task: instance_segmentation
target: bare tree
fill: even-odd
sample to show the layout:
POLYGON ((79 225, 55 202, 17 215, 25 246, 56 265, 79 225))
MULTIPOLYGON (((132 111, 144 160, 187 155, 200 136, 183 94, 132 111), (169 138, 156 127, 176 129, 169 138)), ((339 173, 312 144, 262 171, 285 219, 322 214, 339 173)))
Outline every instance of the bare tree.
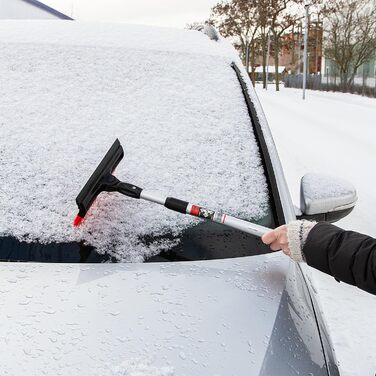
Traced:
POLYGON ((259 29, 258 34, 257 41, 257 45, 260 51, 258 51, 261 56, 262 60, 262 74, 263 88, 266 88, 266 64, 267 60, 268 40, 268 35, 270 27, 270 0, 256 0, 255 5, 257 9, 259 29))
POLYGON ((252 81, 255 85, 255 53, 257 41, 257 33, 260 26, 258 20, 258 10, 255 0, 222 0, 212 8, 212 12, 209 21, 211 23, 215 26, 224 37, 233 38, 235 47, 239 49, 244 64, 248 73, 250 66, 252 71, 252 81))
POLYGON ((273 38, 273 45, 275 68, 276 91, 279 91, 279 56, 281 49, 288 41, 283 38, 288 30, 298 23, 298 22, 302 17, 299 11, 298 5, 302 0, 270 0, 271 7, 270 8, 270 27, 273 38))
POLYGON ((341 82, 342 89, 346 91, 353 84, 356 73, 360 66, 374 58, 376 51, 376 0, 336 0, 336 11, 330 14, 325 21, 326 38, 325 47, 325 56, 335 63, 339 73, 341 82))

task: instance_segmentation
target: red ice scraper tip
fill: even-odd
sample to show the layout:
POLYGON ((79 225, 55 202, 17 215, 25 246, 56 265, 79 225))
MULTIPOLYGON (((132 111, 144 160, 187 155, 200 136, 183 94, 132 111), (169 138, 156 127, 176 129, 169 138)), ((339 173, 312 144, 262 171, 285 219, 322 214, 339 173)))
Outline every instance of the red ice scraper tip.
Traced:
POLYGON ((77 215, 74 220, 73 225, 75 227, 77 227, 81 225, 84 219, 84 218, 78 215, 77 215))

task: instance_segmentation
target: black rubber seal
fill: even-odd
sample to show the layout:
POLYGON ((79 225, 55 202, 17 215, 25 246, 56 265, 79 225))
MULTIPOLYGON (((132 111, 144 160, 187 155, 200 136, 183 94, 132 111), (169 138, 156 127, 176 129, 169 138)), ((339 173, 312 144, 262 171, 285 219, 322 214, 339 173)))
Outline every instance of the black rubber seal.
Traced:
POLYGON ((231 65, 236 74, 241 87, 248 110, 256 140, 258 144, 267 181, 272 197, 271 204, 273 208, 274 217, 276 224, 281 225, 285 224, 286 222, 279 192, 273 166, 265 139, 256 109, 249 95, 247 85, 243 78, 240 70, 234 61, 231 65))
POLYGON ((165 205, 163 205, 167 208, 183 214, 186 214, 186 211, 189 204, 188 202, 177 199, 170 197, 168 197, 165 202, 165 205))

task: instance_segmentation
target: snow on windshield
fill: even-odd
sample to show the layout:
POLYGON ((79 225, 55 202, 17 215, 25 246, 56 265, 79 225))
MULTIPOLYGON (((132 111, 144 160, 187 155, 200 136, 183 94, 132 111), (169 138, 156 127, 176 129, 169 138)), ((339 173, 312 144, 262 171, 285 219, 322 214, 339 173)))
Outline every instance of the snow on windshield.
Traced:
POLYGON ((20 43, 0 41, 0 74, 2 78, 0 88, 0 236, 13 236, 25 241, 54 242, 83 241, 96 247, 101 253, 106 251, 121 261, 138 262, 172 245, 173 241, 159 241, 146 246, 141 238, 148 235, 178 234, 197 220, 150 203, 130 199, 115 193, 103 193, 98 198, 80 229, 73 229, 72 221, 77 212, 75 198, 115 139, 119 137, 126 154, 115 172, 118 178, 141 187, 212 208, 222 208, 229 213, 254 221, 262 219, 268 212, 268 191, 258 150, 240 86, 230 65, 232 57, 109 46, 20 43))

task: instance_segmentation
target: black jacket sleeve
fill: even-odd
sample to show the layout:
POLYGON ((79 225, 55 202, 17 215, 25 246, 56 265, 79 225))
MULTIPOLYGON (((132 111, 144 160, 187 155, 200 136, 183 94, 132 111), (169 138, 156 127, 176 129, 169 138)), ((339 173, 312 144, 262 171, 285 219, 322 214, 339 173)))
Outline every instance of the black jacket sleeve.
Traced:
POLYGON ((314 226, 309 233, 305 244, 303 248, 303 252, 306 260, 309 265, 323 272, 333 276, 337 279, 360 288, 375 295, 376 293, 376 240, 368 236, 350 231, 346 231, 328 223, 320 222, 314 226))

